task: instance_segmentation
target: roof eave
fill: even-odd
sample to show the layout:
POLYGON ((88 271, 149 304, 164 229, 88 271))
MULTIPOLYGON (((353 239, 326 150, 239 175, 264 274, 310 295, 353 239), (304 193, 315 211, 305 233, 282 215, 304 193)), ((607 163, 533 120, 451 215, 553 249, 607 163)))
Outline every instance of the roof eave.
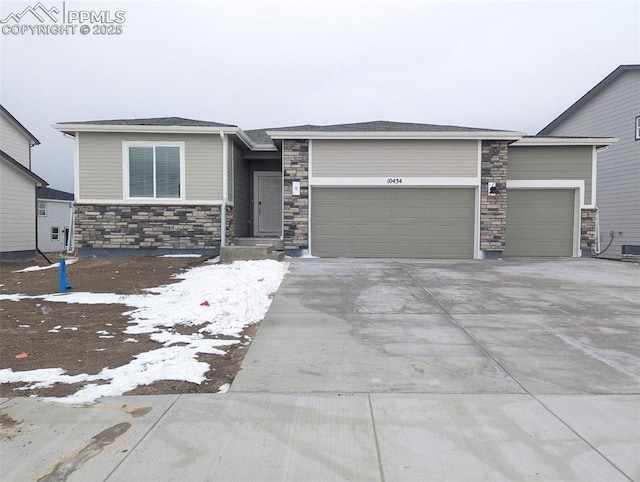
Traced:
POLYGON ((271 151, 276 151, 277 147, 267 144, 258 144, 253 142, 239 127, 233 126, 167 126, 145 125, 120 125, 84 124, 74 124, 58 123, 51 126, 53 128, 65 134, 73 136, 78 132, 122 133, 150 133, 173 134, 195 133, 198 134, 218 134, 222 132, 226 134, 235 134, 250 150, 271 151))
POLYGON ((20 130, 30 139, 32 146, 36 145, 40 145, 40 141, 23 125, 5 108, 0 104, 0 111, 20 130))
POLYGON ((640 70, 640 66, 636 65, 621 65, 613 71, 588 91, 553 120, 537 133, 540 135, 547 135, 555 128, 571 115, 594 97, 616 79, 627 72, 640 70))
POLYGON ((109 125, 87 124, 59 124, 61 123, 50 126, 59 131, 68 134, 73 135, 77 132, 102 132, 125 133, 129 132, 142 133, 217 133, 221 132, 228 133, 235 133, 241 130, 237 127, 233 126, 169 126, 145 125, 109 125))
POLYGON ((520 140, 525 134, 521 132, 509 131, 471 131, 467 132, 461 131, 402 132, 386 131, 342 132, 338 131, 328 132, 322 131, 267 131, 266 134, 275 139, 387 139, 430 139, 434 140, 443 139, 497 140, 520 140))
POLYGON ((277 151, 277 147, 272 144, 268 144, 256 143, 251 140, 245 132, 238 128, 234 134, 252 151, 277 151))
POLYGON ((0 159, 5 160, 9 166, 13 168, 21 174, 28 177, 35 183, 36 187, 44 187, 49 186, 47 182, 35 173, 24 166, 7 154, 1 151, 0 152, 0 159))
POLYGON ((619 141, 618 138, 605 137, 559 138, 539 136, 535 137, 525 137, 511 144, 511 146, 594 146, 598 148, 609 146, 619 141))

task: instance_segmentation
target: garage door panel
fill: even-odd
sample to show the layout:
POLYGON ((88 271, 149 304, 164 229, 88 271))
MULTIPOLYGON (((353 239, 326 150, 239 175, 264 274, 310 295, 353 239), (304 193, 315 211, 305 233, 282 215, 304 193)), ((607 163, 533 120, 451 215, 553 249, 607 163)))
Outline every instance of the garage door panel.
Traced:
POLYGON ((311 227, 312 254, 320 256, 391 257, 473 258, 475 189, 415 188, 312 188, 311 205, 312 220, 311 227))
POLYGON ((522 190, 509 190, 507 194, 507 211, 505 256, 573 256, 574 217, 575 191, 570 189, 524 189, 522 190))

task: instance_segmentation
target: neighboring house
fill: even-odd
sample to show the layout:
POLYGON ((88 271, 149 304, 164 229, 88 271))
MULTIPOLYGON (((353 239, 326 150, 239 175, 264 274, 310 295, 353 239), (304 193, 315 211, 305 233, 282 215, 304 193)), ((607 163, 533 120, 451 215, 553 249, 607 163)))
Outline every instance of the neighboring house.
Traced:
POLYGON ((22 125, 16 118, 0 105, 0 260, 14 260, 33 259, 37 248, 36 227, 36 187, 47 186, 46 182, 31 171, 31 147, 40 144, 37 138, 22 125))
POLYGON ((596 148, 612 144, 615 139, 528 137, 519 132, 463 127, 381 121, 323 126, 314 125, 245 131, 233 125, 171 117, 161 118, 58 123, 54 128, 75 137, 75 242, 80 251, 126 249, 141 252, 160 249, 214 252, 222 245, 231 244, 235 237, 273 237, 282 239, 286 251, 328 257, 497 258, 503 256, 581 256, 581 249, 589 253, 594 241, 594 167, 596 148))
POLYGON ((73 211, 73 206, 74 194, 49 188, 42 187, 37 189, 37 216, 38 247, 42 252, 57 253, 62 252, 68 244, 70 234, 71 218, 73 211))
POLYGON ((597 165, 597 207, 599 211, 600 256, 619 260, 623 255, 640 257, 640 65, 621 65, 577 101, 542 130, 538 135, 567 136, 610 136, 619 138, 618 143, 599 151, 597 165))

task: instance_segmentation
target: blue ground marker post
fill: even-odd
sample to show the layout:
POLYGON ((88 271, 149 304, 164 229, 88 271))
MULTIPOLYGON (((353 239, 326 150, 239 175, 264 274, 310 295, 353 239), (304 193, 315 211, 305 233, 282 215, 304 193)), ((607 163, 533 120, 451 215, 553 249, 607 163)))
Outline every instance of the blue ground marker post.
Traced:
POLYGON ((66 274, 66 264, 65 260, 61 257, 59 264, 59 290, 60 292, 64 292, 70 288, 72 287, 67 283, 66 274))

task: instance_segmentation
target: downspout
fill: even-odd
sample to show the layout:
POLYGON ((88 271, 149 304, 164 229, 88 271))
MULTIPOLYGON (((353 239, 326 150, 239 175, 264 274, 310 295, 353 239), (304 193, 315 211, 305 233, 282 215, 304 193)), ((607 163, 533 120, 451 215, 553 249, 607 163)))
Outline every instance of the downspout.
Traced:
POLYGON ((596 253, 599 253, 601 248, 600 239, 599 213, 599 209, 596 207, 595 219, 596 243, 596 253))
POLYGON ((220 246, 222 247, 226 246, 226 239, 227 231, 226 233, 227 218, 226 211, 228 199, 228 140, 223 130, 221 130, 220 135, 222 142, 222 149, 223 165, 222 180, 223 184, 222 189, 222 193, 221 220, 221 235, 220 246))

